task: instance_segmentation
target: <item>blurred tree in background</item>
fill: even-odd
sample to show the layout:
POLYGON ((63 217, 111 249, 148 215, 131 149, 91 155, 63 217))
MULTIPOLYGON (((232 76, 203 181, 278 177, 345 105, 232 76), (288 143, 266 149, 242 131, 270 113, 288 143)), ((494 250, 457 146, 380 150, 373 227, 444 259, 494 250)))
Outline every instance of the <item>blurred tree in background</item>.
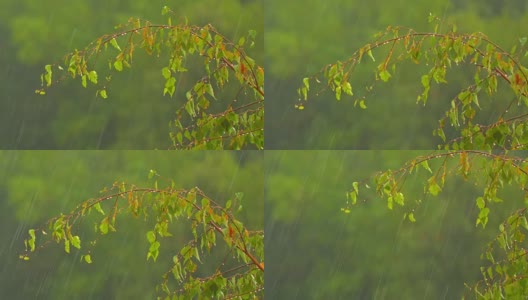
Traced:
MULTIPOLYGON (((96 38, 111 31, 116 25, 126 23, 129 18, 138 18, 160 24, 168 20, 159 13, 166 2, 138 2, 125 4, 113 1, 84 3, 79 1, 38 3, 30 1, 3 1, 0 5, 0 32, 4 44, 0 47, 0 60, 6 71, 1 73, 2 107, 2 148, 15 149, 92 149, 96 148, 113 149, 140 149, 169 148, 171 143, 168 132, 169 122, 175 118, 176 109, 184 104, 185 92, 193 86, 194 82, 203 76, 202 67, 191 59, 186 66, 189 71, 176 87, 174 97, 163 96, 164 79, 160 70, 164 62, 145 55, 135 55, 133 68, 128 72, 114 76, 108 95, 112 95, 110 102, 95 97, 95 91, 80 89, 77 82, 66 81, 61 88, 50 91, 44 97, 36 95, 29 87, 39 87, 38 75, 44 65, 62 60, 63 55, 76 49, 82 49, 96 38)), ((263 22, 262 1, 223 1, 220 6, 217 1, 179 1, 173 19, 177 24, 187 19, 190 24, 201 26, 212 23, 215 28, 230 40, 237 41, 251 29, 257 32, 255 47, 248 50, 248 54, 257 61, 262 61, 263 22)), ((227 89, 224 96, 229 96, 227 102, 235 98, 237 90, 227 89)))
MULTIPOLYGON (((1 277, 3 296, 15 299, 39 298, 46 299, 73 298, 79 297, 91 299, 111 298, 116 299, 151 299, 164 292, 160 289, 157 293, 155 287, 162 282, 162 275, 170 269, 173 256, 194 237, 190 229, 191 222, 179 222, 168 225, 168 230, 173 237, 158 237, 160 245, 157 262, 147 261, 146 256, 150 248, 146 232, 154 230, 156 219, 123 215, 118 218, 115 225, 117 232, 109 232, 107 236, 97 238, 96 247, 89 243, 98 236, 93 226, 103 218, 95 211, 85 218, 81 218, 72 230, 82 242, 80 251, 71 245, 71 254, 64 254, 64 243, 46 245, 27 261, 15 260, 23 247, 23 240, 28 238, 28 229, 39 227, 48 219, 61 213, 67 214, 87 199, 99 197, 101 189, 106 188, 110 194, 114 181, 119 188, 122 182, 133 183, 137 187, 154 187, 154 180, 158 180, 159 189, 168 187, 166 182, 156 177, 148 180, 149 170, 153 169, 174 183, 175 188, 189 190, 197 186, 211 199, 223 206, 239 192, 245 196, 237 202, 243 206, 237 217, 250 231, 261 230, 263 226, 263 215, 259 212, 263 210, 263 189, 262 154, 256 152, 188 153, 178 154, 155 151, 59 151, 8 151, 0 153, 0 163, 3 169, 0 201, 4 242, 0 250, 4 259, 1 277), (80 260, 90 248, 92 265, 80 260)), ((224 242, 218 237, 219 248, 212 250, 211 255, 200 254, 202 260, 195 277, 214 275, 220 261, 232 255, 228 248, 220 245, 224 242)), ((112 205, 104 202, 101 207, 110 215, 112 205)), ((46 238, 37 231, 37 246, 46 238)), ((44 229, 50 237, 53 231, 44 229)))

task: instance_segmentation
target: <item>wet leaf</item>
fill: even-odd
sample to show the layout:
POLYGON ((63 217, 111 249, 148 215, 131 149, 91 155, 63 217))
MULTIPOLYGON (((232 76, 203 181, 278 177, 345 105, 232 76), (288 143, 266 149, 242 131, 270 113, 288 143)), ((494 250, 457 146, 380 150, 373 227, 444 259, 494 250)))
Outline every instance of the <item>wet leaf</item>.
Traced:
POLYGON ((71 239, 71 243, 75 248, 80 249, 81 247, 81 241, 79 236, 73 236, 71 239))
POLYGON ((384 70, 380 72, 379 75, 382 81, 386 82, 390 79, 391 75, 387 70, 384 70))
POLYGON ((154 232, 155 231, 148 231, 146 235, 148 240, 150 244, 154 243, 156 240, 156 236, 154 232))
POLYGON ((115 38, 113 38, 110 42, 110 43, 113 47, 119 51, 122 51, 117 42, 115 38))
POLYGON ((90 264, 92 263, 91 256, 92 255, 88 254, 84 256, 84 259, 86 263, 90 264))
POLYGON ((416 220, 413 213, 412 212, 408 214, 408 218, 410 222, 414 222, 412 223, 416 222, 416 220))
POLYGON ((29 238, 28 243, 28 244, 30 247, 30 251, 33 252, 35 251, 35 240, 36 242, 35 230, 33 229, 29 229, 30 240, 29 238))

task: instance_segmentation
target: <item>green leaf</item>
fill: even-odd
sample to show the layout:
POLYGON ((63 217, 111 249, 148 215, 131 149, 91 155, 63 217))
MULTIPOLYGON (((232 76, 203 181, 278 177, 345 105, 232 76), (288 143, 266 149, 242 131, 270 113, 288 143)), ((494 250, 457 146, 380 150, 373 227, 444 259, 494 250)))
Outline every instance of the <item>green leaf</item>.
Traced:
POLYGON ((51 64, 50 66, 49 64, 45 66, 46 75, 45 73, 44 78, 46 82, 46 86, 50 86, 52 82, 52 71, 51 64))
POLYGON ((100 232, 104 235, 108 233, 109 223, 108 217, 105 217, 100 224, 99 227, 100 232))
POLYGON ((527 40, 527 37, 521 37, 520 39, 519 37, 519 41, 522 47, 523 46, 524 46, 527 40))
POLYGON ((105 99, 107 98, 107 93, 105 89, 101 90, 100 89, 99 93, 102 98, 105 99))
POLYGON ((309 90, 310 86, 309 79, 310 78, 307 77, 303 78, 303 83, 307 90, 309 90))
POLYGON ((336 87, 335 92, 336 100, 338 100, 338 102, 341 98, 341 94, 342 90, 341 86, 337 86, 339 87, 336 87))
POLYGON ((437 196, 440 191, 441 191, 441 187, 437 184, 436 179, 433 175, 428 181, 429 185, 428 189, 430 194, 434 195, 432 196, 437 196))
POLYGON ((122 60, 116 60, 113 65, 114 65, 114 68, 118 71, 122 71, 123 69, 123 64, 122 60))
POLYGON ((353 95, 352 88, 351 84, 348 82, 344 82, 342 85, 343 92, 348 95, 352 96, 353 95))
POLYGON ((375 61, 375 59, 370 48, 367 50, 368 57, 369 56, 373 61, 374 63, 375 61))
POLYGON ((429 75, 426 74, 421 77, 421 82, 424 88, 426 88, 426 89, 430 87, 430 79, 429 75))
POLYGON ((160 244, 158 241, 154 241, 156 242, 152 243, 149 249, 149 251, 147 255, 147 261, 151 256, 155 262, 159 254, 159 250, 160 244))
POLYGON ((166 81, 163 94, 164 95, 168 92, 171 97, 174 93, 175 91, 175 87, 176 79, 177 78, 171 77, 166 80, 166 81))
POLYGON ((348 194, 351 200, 352 205, 355 205, 357 202, 357 193, 354 191, 353 191, 348 194))
POLYGON ((30 247, 31 252, 34 252, 35 250, 35 240, 36 242, 35 230, 33 229, 29 229, 28 234, 29 232, 30 238, 28 241, 28 243, 30 247))
POLYGON ((203 209, 209 206, 210 202, 207 198, 202 198, 201 202, 202 208, 203 209))
POLYGON ((194 248, 194 256, 200 263, 201 261, 198 248, 194 248))
POLYGON ((195 107, 194 105, 194 101, 190 100, 185 104, 185 109, 189 115, 189 116, 193 118, 196 117, 195 107))
POLYGON ((165 79, 167 79, 171 77, 171 72, 169 68, 168 67, 164 67, 162 70, 162 74, 165 79))
POLYGON ((71 239, 71 243, 75 248, 80 249, 81 247, 81 241, 79 236, 73 236, 71 239))
POLYGON ((84 259, 86 263, 90 264, 92 263, 91 256, 92 255, 88 254, 84 256, 84 259))
POLYGON ((154 232, 155 231, 148 231, 146 235, 148 240, 150 244, 154 243, 156 240, 156 236, 154 232))
POLYGON ((439 68, 435 68, 433 72, 433 79, 434 79, 436 83, 447 83, 447 81, 445 79, 446 69, 443 67, 437 67, 439 68))
POLYGON ((111 45, 116 49, 121 52, 122 51, 117 42, 115 38, 113 38, 110 42, 111 45))
POLYGON ((412 223, 416 222, 416 220, 413 213, 412 212, 408 214, 408 218, 410 222, 414 222, 412 223))
POLYGON ((148 179, 152 179, 157 173, 156 171, 151 169, 149 172, 148 179))
POLYGON ((98 80, 97 72, 95 70, 91 70, 93 71, 88 72, 88 78, 93 84, 97 84, 98 80))
POLYGON ((438 135, 443 141, 444 142, 446 141, 446 137, 444 132, 442 128, 439 128, 435 130, 436 135, 438 135))
POLYGON ((428 164, 428 162, 429 161, 425 160, 420 163, 420 164, 424 169, 428 171, 432 174, 432 171, 428 164))
POLYGON ((243 46, 245 42, 245 37, 241 37, 238 42, 238 46, 243 46))
POLYGON ((354 190, 356 194, 359 194, 359 186, 358 182, 353 182, 352 185, 354 190))
POLYGON ((216 99, 212 85, 208 83, 208 84, 205 85, 206 93, 210 95, 213 99, 216 99))
POLYGON ((365 101, 366 100, 362 99, 359 101, 359 105, 361 109, 365 109, 368 107, 365 105, 365 101))
POLYGON ((478 197, 476 200, 477 207, 480 209, 483 209, 485 206, 485 199, 484 201, 483 197, 478 197))
POLYGON ((394 201, 401 206, 405 205, 404 204, 404 197, 403 193, 399 192, 394 194, 394 201))
POLYGON ((391 75, 386 69, 382 71, 379 74, 380 77, 382 81, 386 82, 390 79, 391 75))
POLYGON ((102 208, 101 207, 100 202, 96 202, 98 203, 94 204, 94 206, 93 206, 96 210, 97 211, 103 215, 105 215, 105 214, 102 208))
POLYGON ((64 242, 64 248, 66 253, 70 253, 70 241, 66 239, 64 242))
POLYGON ((180 145, 182 144, 183 137, 181 132, 178 132, 176 136, 177 139, 180 145))
POLYGON ((478 218, 476 222, 476 225, 481 224, 483 228, 485 227, 488 221, 488 217, 490 210, 490 209, 486 207, 480 210, 478 218))

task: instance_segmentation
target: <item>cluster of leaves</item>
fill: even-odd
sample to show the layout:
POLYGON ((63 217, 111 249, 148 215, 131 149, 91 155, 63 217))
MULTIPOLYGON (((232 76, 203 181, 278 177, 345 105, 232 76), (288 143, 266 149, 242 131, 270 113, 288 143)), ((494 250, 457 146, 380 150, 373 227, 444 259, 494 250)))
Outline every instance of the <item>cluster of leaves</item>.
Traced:
MULTIPOLYGON (((488 222, 492 204, 504 202, 497 194, 505 188, 513 185, 524 191, 524 206, 528 206, 528 162, 525 158, 512 156, 509 152, 494 154, 486 151, 468 150, 452 150, 435 153, 428 156, 419 157, 407 162, 401 169, 381 171, 373 176, 374 189, 376 194, 387 201, 388 209, 392 210, 395 204, 401 207, 406 207, 404 189, 406 178, 415 174, 421 169, 429 175, 424 184, 424 193, 434 196, 439 195, 444 187, 446 179, 455 176, 460 176, 467 181, 471 181, 476 186, 483 185, 482 195, 475 198, 475 205, 479 209, 475 225, 484 228, 488 222), (442 162, 435 168, 430 167, 432 161, 442 162)), ((525 275, 527 263, 525 255, 528 251, 528 246, 525 242, 525 232, 528 228, 528 223, 526 219, 526 208, 522 208, 510 215, 499 227, 500 234, 482 254, 482 258, 488 260, 490 265, 481 268, 484 280, 471 288, 480 299, 503 299, 502 296, 525 295, 528 280, 525 275)), ((352 206, 357 204, 362 189, 370 190, 371 188, 367 181, 352 183, 352 189, 347 192, 347 205, 340 210, 348 214, 352 206)), ((415 201, 413 206, 404 213, 404 218, 416 223, 415 210, 422 201, 415 201)))
MULTIPOLYGON (((420 79, 423 92, 417 96, 417 103, 427 104, 430 90, 433 82, 437 84, 447 84, 446 74, 454 66, 466 64, 475 68, 473 79, 474 83, 461 90, 450 102, 450 106, 438 121, 438 126, 432 134, 442 139, 443 143, 438 144, 439 149, 525 149, 528 144, 528 134, 525 123, 528 117, 526 113, 511 109, 515 105, 524 107, 528 106, 528 69, 521 64, 522 58, 527 56, 526 44, 527 38, 519 38, 519 48, 516 44, 509 52, 503 49, 481 33, 458 34, 456 25, 451 25, 447 33, 439 32, 441 22, 437 22, 433 32, 417 32, 412 29, 389 26, 385 32, 378 33, 374 42, 364 45, 346 60, 327 65, 319 72, 313 76, 304 78, 302 86, 298 89, 299 103, 294 106, 302 110, 308 97, 312 82, 320 83, 325 80, 325 86, 332 90, 337 100, 341 99, 342 93, 354 97, 355 90, 350 79, 355 67, 368 57, 375 63, 374 51, 388 46, 385 58, 376 66, 374 81, 388 82, 396 72, 396 67, 406 61, 421 65, 430 66, 420 79), (498 80, 503 80, 513 92, 514 96, 512 100, 501 100, 508 104, 495 120, 487 124, 480 124, 476 113, 481 110, 478 96, 485 92, 489 97, 498 93, 498 80), (458 133, 455 139, 446 142, 445 127, 447 123, 458 133)), ((363 109, 367 109, 365 93, 359 93, 353 103, 363 109)), ((366 94, 374 89, 374 83, 366 88, 366 94)), ((429 22, 440 21, 435 17, 430 15, 429 22)))
POLYGON ((499 234, 494 240, 489 243, 488 247, 481 258, 489 261, 490 266, 480 268, 484 279, 478 282, 473 289, 476 298, 485 299, 512 299, 522 295, 528 294, 528 279, 525 272, 528 268, 528 262, 527 258, 528 248, 525 241, 526 234, 528 230, 527 211, 523 208, 510 215, 507 220, 499 226, 499 234))
MULTIPOLYGON (((65 68, 59 64, 45 65, 45 72, 41 76, 42 88, 36 90, 36 94, 45 94, 47 88, 66 77, 80 78, 82 86, 86 88, 89 83, 97 86, 96 96, 107 99, 108 95, 106 84, 112 79, 110 75, 105 76, 104 85, 94 65, 100 53, 111 48, 118 54, 108 60, 108 69, 119 72, 131 67, 136 49, 142 49, 145 53, 159 57, 163 52, 169 56, 167 65, 161 69, 161 77, 165 80, 163 95, 173 96, 177 86, 176 75, 187 71, 184 64, 192 55, 200 57, 203 61, 205 75, 185 94, 186 98, 184 104, 175 111, 176 119, 170 123, 171 129, 170 136, 175 149, 242 149, 251 146, 257 149, 263 149, 264 88, 264 70, 243 49, 253 48, 256 31, 252 30, 236 42, 232 42, 220 33, 210 24, 203 26, 193 26, 186 24, 172 25, 172 20, 169 16, 167 24, 159 25, 133 18, 126 24, 122 25, 119 32, 100 37, 82 51, 77 50, 67 55, 64 60, 65 68), (223 89, 234 78, 240 87, 236 97, 231 103, 225 103, 221 112, 212 111, 212 101, 220 101, 216 96, 218 89, 223 89), (62 73, 59 80, 54 80, 56 71, 62 73), (248 95, 249 99, 244 99, 248 95)), ((165 6, 162 13, 166 14, 173 13, 165 6)))
MULTIPOLYGON (((83 202, 69 213, 58 216, 48 220, 46 228, 29 229, 29 238, 25 240, 26 252, 20 255, 21 259, 28 260, 33 252, 51 242, 63 243, 65 252, 70 253, 72 247, 79 249, 85 249, 79 236, 75 234, 74 227, 94 210, 103 217, 94 224, 95 231, 102 235, 117 231, 117 215, 128 214, 134 217, 155 220, 154 228, 145 233, 149 246, 146 258, 156 261, 159 255, 163 238, 172 236, 169 225, 177 221, 190 220, 191 224, 192 238, 172 256, 172 265, 162 277, 161 283, 157 287, 157 292, 163 292, 165 299, 253 299, 262 297, 264 280, 263 231, 250 231, 238 220, 234 217, 233 212, 241 209, 242 194, 237 193, 233 199, 227 200, 223 206, 208 197, 197 187, 189 189, 176 189, 173 181, 165 188, 159 188, 156 180, 153 188, 141 188, 121 182, 114 183, 112 188, 103 190, 104 195, 83 202), (206 277, 198 275, 203 254, 211 254, 215 248, 219 248, 217 242, 219 236, 229 251, 214 273, 206 277), (226 269, 234 264, 234 268, 226 269), (51 237, 46 231, 51 231, 51 237), (37 248, 37 239, 40 244, 37 248)), ((95 247, 97 239, 89 242, 88 250, 81 256, 81 261, 92 264, 91 248, 95 247)), ((149 177, 159 176, 155 171, 151 170, 149 177)))

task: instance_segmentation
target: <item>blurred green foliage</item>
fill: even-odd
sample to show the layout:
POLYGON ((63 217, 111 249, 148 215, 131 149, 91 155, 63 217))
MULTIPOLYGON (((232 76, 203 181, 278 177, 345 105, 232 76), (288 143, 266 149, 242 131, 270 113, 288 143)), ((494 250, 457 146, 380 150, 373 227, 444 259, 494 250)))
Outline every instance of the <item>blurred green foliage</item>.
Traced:
MULTIPOLYGON (((51 217, 68 213, 83 201, 99 196, 102 189, 111 187, 114 182, 126 182, 141 187, 152 187, 152 180, 148 180, 149 170, 153 169, 166 178, 174 180, 176 187, 188 189, 197 186, 213 199, 223 204, 238 192, 243 192, 242 210, 237 216, 250 230, 263 230, 263 154, 258 152, 221 152, 178 153, 163 151, 0 151, 0 183, 0 216, 4 243, 0 248, 3 268, 0 274, 0 288, 4 296, 13 299, 70 299, 74 298, 93 299, 109 298, 116 299, 152 299, 155 294, 154 287, 161 282, 161 275, 171 267, 163 262, 172 261, 173 252, 180 248, 192 237, 187 224, 180 222, 173 223, 169 229, 173 236, 162 241, 159 260, 155 263, 146 260, 148 244, 144 234, 154 226, 152 221, 145 222, 143 218, 119 217, 116 223, 117 231, 99 239, 91 255, 93 263, 89 265, 80 261, 82 252, 72 248, 70 255, 64 253, 64 245, 52 243, 40 250, 28 262, 16 259, 23 249, 28 229, 38 227, 51 217)), ((94 222, 99 219, 90 216, 84 219, 77 231, 84 244, 98 236, 94 231, 94 222)), ((204 255, 204 264, 200 266, 205 274, 212 274, 219 265, 215 264, 227 254, 219 250, 211 256, 204 255)))

